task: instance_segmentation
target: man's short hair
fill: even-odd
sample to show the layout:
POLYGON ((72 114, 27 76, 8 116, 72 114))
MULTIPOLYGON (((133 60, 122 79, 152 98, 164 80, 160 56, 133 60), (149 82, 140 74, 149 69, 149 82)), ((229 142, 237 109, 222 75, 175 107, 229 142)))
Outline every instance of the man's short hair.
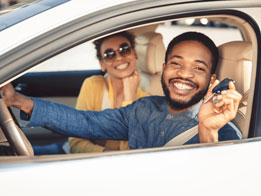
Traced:
POLYGON ((95 45, 96 53, 96 58, 97 56, 98 60, 102 60, 102 55, 100 49, 101 51, 101 46, 104 40, 105 40, 112 37, 118 36, 125 37, 130 43, 132 48, 134 49, 135 47, 135 38, 134 34, 131 33, 127 31, 122 31, 124 32, 121 32, 107 36, 108 37, 104 37, 100 39, 94 41, 93 44, 95 45))
POLYGON ((218 49, 214 42, 207 36, 201 33, 197 32, 186 32, 176 37, 170 42, 166 51, 165 58, 165 62, 167 65, 168 56, 174 46, 181 42, 190 40, 197 41, 201 43, 207 47, 210 51, 212 55, 211 60, 212 58, 212 65, 211 74, 214 74, 218 63, 219 55, 218 49))

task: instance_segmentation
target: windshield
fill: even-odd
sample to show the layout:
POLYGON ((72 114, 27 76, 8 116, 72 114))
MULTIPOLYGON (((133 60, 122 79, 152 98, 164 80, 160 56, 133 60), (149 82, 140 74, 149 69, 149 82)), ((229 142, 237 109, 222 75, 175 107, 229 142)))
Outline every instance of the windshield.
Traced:
POLYGON ((40 1, 36 1, 30 4, 27 4, 23 6, 17 8, 12 11, 7 11, 7 13, 1 15, 0 18, 0 31, 1 31, 9 27, 22 21, 47 10, 62 4, 69 1, 70 0, 54 0, 56 1, 50 0, 38 0, 40 1))

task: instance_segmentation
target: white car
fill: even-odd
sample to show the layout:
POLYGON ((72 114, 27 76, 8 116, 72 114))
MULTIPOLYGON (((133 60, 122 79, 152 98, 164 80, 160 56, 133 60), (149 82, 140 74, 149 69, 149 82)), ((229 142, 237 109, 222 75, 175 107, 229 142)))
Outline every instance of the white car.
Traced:
POLYGON ((25 127, 19 116, 19 111, 10 107, 11 116, 1 100, 0 111, 0 175, 1 195, 140 195, 256 195, 261 196, 260 180, 261 176, 261 109, 261 51, 261 0, 214 0, 210 1, 170 0, 116 0, 91 2, 84 0, 39 0, 0 15, 0 87, 11 81, 16 90, 26 95, 50 100, 74 107, 82 81, 92 75, 103 74, 96 59, 92 41, 101 37, 118 32, 128 30, 136 34, 136 48, 138 56, 138 66, 142 77, 141 88, 151 94, 162 95, 160 82, 161 70, 167 44, 175 36, 187 31, 198 31, 206 34, 219 46, 220 62, 217 71, 218 79, 229 77, 236 81, 237 88, 243 97, 237 116, 233 121, 242 133, 243 139, 239 140, 205 144, 199 144, 99 153, 33 156, 28 141, 33 145, 43 145, 55 142, 64 142, 69 138, 38 127, 25 127))

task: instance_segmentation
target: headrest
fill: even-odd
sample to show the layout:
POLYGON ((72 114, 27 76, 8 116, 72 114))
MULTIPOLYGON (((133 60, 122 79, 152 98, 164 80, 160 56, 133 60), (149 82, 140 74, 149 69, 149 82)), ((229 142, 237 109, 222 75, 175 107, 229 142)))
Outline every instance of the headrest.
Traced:
POLYGON ((154 74, 158 73, 162 71, 162 65, 164 61, 165 51, 165 47, 163 43, 163 39, 161 34, 153 32, 148 32, 141 35, 136 36, 136 46, 135 48, 138 56, 137 63, 137 68, 145 73, 154 74))
POLYGON ((251 42, 243 41, 234 41, 226 43, 225 43, 221 45, 218 47, 219 49, 220 56, 224 58, 222 59, 235 60, 233 61, 246 60, 251 61, 252 59, 252 47, 251 42))
POLYGON ((233 41, 221 45, 218 47, 220 56, 219 63, 216 70, 217 77, 220 81, 221 80, 227 77, 228 77, 234 80, 236 85, 237 90, 243 95, 249 88, 250 86, 250 82, 252 66, 252 47, 251 42, 243 41, 233 41))

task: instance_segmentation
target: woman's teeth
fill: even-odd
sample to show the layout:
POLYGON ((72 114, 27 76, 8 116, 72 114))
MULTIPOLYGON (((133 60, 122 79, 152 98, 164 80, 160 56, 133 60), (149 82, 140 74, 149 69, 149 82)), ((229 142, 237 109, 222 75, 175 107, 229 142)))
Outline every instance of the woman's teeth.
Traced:
POLYGON ((190 86, 185 84, 179 83, 173 83, 173 85, 177 88, 181 90, 190 90, 194 88, 190 86))
POLYGON ((116 67, 116 69, 121 70, 121 69, 125 69, 128 65, 128 63, 126 63, 121 65, 120 65, 116 67))

